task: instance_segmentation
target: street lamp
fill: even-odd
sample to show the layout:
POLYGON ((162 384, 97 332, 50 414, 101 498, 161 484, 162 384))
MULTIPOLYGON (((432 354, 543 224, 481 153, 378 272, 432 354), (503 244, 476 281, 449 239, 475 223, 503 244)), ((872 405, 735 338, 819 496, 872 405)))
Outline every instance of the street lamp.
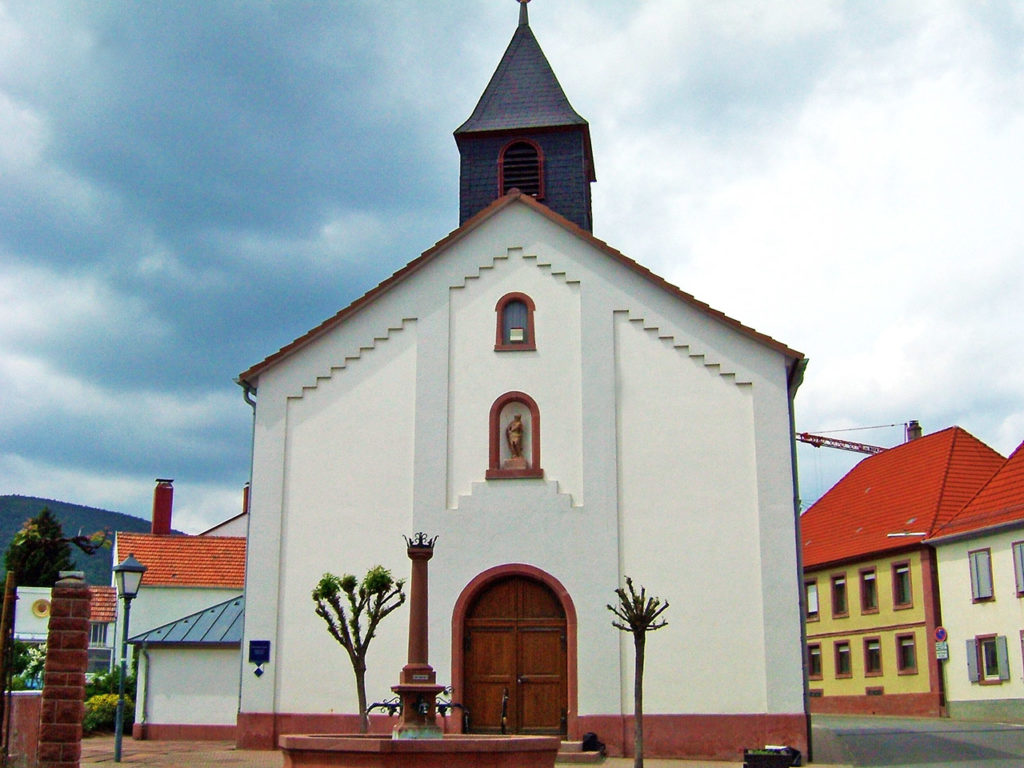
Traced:
POLYGON ((116 712, 115 747, 114 762, 121 762, 124 711, 127 646, 130 606, 132 600, 137 596, 146 567, 135 558, 132 553, 127 558, 112 569, 114 574, 117 596, 124 601, 124 613, 121 638, 121 646, 119 688, 119 695, 116 712))

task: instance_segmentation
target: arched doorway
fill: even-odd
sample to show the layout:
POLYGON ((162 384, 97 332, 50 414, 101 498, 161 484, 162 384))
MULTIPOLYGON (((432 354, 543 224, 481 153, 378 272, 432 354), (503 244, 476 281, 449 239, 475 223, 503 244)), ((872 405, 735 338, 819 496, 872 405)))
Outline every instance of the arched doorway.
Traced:
POLYGON ((468 710, 469 731, 477 733, 519 733, 565 735, 567 730, 568 695, 567 672, 567 625, 566 614, 557 595, 543 582, 525 575, 508 575, 490 582, 473 599, 466 612, 463 627, 463 703, 468 710))

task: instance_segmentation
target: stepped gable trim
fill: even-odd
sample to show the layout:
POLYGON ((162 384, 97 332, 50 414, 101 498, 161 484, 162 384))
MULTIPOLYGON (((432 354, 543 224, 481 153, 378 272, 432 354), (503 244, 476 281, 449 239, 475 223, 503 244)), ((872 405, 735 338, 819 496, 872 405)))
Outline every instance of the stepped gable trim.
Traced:
POLYGON ((767 335, 746 326, 682 290, 528 195, 513 190, 483 209, 422 254, 336 314, 239 375, 236 381, 239 385, 253 386, 259 375, 285 358, 312 342, 355 314, 387 291, 413 275, 440 253, 463 238, 501 211, 517 202, 525 205, 675 297, 706 315, 750 338, 782 354, 791 361, 804 360, 804 355, 767 335))
POLYGON ((323 382, 330 381, 337 372, 347 369, 351 364, 364 359, 365 355, 378 349, 382 343, 391 340, 394 335, 405 330, 406 326, 416 323, 414 319, 403 318, 399 325, 388 328, 383 335, 374 335, 372 343, 359 345, 358 349, 350 354, 346 354, 341 362, 330 366, 326 372, 317 375, 312 383, 303 385, 297 394, 287 395, 289 401, 304 399, 307 393, 317 390, 323 382))
POLYGON ((966 505, 944 523, 937 522, 928 540, 937 542, 965 537, 973 534, 1011 528, 1024 525, 1024 442, 1016 448, 989 480, 966 505))
POLYGON ((695 365, 702 366, 708 373, 722 378, 738 387, 748 387, 752 385, 752 381, 745 379, 738 379, 735 371, 723 370, 721 363, 709 361, 706 353, 694 350, 689 342, 679 340, 675 335, 663 330, 660 326, 654 324, 643 317, 637 317, 627 310, 616 310, 613 314, 617 317, 621 317, 628 323, 639 328, 646 334, 655 336, 658 340, 668 344, 681 355, 690 359, 695 365))

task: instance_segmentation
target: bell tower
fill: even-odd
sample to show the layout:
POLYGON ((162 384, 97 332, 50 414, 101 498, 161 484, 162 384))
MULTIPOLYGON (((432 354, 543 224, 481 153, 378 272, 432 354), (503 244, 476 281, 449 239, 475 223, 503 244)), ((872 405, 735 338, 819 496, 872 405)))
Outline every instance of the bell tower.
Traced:
POLYGON ((460 181, 460 225, 498 198, 514 189, 529 195, 587 231, 592 231, 591 193, 590 185, 596 178, 588 123, 571 106, 530 28, 526 0, 520 0, 519 24, 499 64, 471 116, 453 133, 461 156, 460 181))

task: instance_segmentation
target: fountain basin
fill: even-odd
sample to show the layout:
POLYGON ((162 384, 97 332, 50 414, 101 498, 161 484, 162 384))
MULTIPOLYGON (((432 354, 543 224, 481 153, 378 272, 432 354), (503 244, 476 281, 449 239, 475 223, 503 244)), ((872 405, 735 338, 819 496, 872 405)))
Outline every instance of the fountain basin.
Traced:
POLYGON ((312 734, 308 735, 285 735, 280 737, 279 744, 284 756, 284 768, 399 768, 551 768, 554 764, 561 740, 552 736, 504 736, 453 734, 434 739, 394 739, 389 735, 333 734, 312 734))

